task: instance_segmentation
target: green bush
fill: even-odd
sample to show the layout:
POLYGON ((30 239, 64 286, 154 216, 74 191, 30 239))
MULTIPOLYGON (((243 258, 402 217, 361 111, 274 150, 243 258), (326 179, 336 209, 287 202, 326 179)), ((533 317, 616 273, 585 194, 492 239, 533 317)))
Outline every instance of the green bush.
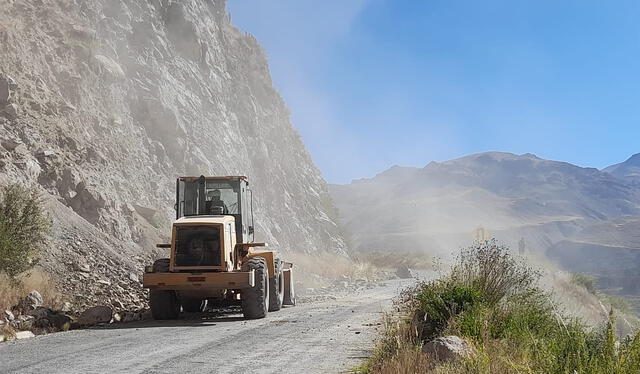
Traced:
POLYGON ((35 265, 39 252, 43 245, 50 226, 49 221, 44 212, 42 200, 37 192, 15 184, 11 184, 0 188, 0 270, 13 277, 29 269, 35 265))
POLYGON ((419 303, 419 307, 417 311, 417 319, 419 323, 421 334, 421 338, 425 340, 443 332, 451 318, 452 318, 472 308, 482 302, 483 297, 478 289, 472 286, 451 284, 448 282, 440 282, 436 281, 425 285, 416 297, 419 303))
MULTIPOLYGON (((612 309, 608 321, 599 328, 589 328, 581 320, 566 316, 553 301, 551 295, 537 286, 540 274, 525 263, 514 259, 507 248, 492 240, 478 243, 462 251, 450 274, 443 279, 419 285, 413 292, 413 297, 404 302, 404 315, 414 315, 410 327, 386 331, 382 342, 394 342, 385 346, 385 355, 374 357, 369 363, 370 373, 406 372, 445 373, 502 373, 595 374, 605 373, 624 374, 640 374, 640 333, 618 342, 615 332, 615 317, 612 309), (399 365, 408 351, 419 351, 420 342, 424 343, 443 334, 460 336, 473 342, 477 354, 459 362, 445 365, 424 365, 419 370, 399 365), (418 341, 406 338, 407 334, 399 331, 418 331, 418 341)), ((582 285, 585 278, 579 278, 582 285)))
POLYGON ((589 292, 594 295, 597 293, 593 277, 585 274, 577 273, 573 273, 571 276, 571 282, 574 284, 584 288, 589 292))

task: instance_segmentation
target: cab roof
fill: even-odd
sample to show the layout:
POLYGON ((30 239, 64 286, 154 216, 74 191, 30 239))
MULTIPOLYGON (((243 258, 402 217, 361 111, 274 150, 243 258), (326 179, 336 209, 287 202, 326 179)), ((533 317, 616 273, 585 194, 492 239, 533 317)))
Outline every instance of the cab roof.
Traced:
MULTIPOLYGON (((205 180, 215 180, 213 179, 222 180, 243 180, 247 181, 249 179, 245 176, 204 176, 205 180)), ((188 180, 197 180, 201 178, 201 176, 181 176, 183 177, 179 177, 179 179, 188 180)))
POLYGON ((194 215, 190 216, 185 216, 178 219, 174 221, 174 224, 182 225, 211 224, 218 224, 235 223, 235 219, 233 216, 225 215, 194 215))

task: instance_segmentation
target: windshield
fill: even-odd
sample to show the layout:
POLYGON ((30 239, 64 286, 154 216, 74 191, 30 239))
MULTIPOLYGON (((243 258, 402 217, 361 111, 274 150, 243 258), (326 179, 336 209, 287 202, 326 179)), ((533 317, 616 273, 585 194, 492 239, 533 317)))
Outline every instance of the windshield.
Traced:
MULTIPOLYGON (((218 206, 222 206, 225 214, 238 214, 238 193, 235 192, 231 182, 208 181, 206 182, 205 193, 207 206, 211 207, 218 206)), ((235 187, 236 192, 239 189, 235 187)))
POLYGON ((232 180, 206 180, 203 185, 198 179, 194 180, 178 180, 178 217, 194 215, 216 215, 239 214, 239 182, 232 180))

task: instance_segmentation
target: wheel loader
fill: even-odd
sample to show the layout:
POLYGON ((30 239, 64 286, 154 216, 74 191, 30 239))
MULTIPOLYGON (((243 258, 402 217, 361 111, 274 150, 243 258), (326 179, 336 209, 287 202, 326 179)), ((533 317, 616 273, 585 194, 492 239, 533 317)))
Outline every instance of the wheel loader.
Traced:
POLYGON ((176 220, 172 223, 171 244, 158 244, 157 247, 169 249, 169 257, 156 260, 153 265, 145 267, 143 286, 149 289, 149 302, 153 319, 177 319, 181 312, 199 312, 204 310, 208 304, 219 305, 239 304, 246 319, 264 318, 268 312, 280 310, 283 305, 295 305, 295 296, 293 284, 293 265, 278 258, 275 251, 267 250, 267 243, 254 243, 253 197, 247 178, 243 176, 225 176, 209 177, 178 177, 176 184, 176 220))

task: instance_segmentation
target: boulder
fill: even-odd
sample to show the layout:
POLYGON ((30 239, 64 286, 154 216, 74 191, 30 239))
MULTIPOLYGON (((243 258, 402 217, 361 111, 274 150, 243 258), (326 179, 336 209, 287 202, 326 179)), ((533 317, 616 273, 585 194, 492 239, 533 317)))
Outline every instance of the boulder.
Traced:
POLYGON ((36 336, 30 331, 19 331, 15 333, 15 338, 18 340, 32 338, 36 336))
POLYGON ((73 266, 74 270, 85 273, 89 273, 91 270, 88 264, 84 262, 75 262, 73 266))
POLYGON ((33 327, 49 329, 57 331, 63 330, 67 330, 71 323, 71 318, 63 313, 44 307, 39 307, 34 310, 27 313, 34 318, 33 323, 33 327))
POLYGON ((10 92, 9 84, 8 80, 4 77, 0 77, 0 104, 6 104, 8 101, 10 96, 11 90, 10 92))
POLYGON ((77 320, 77 323, 82 326, 88 326, 97 324, 102 323, 108 323, 112 320, 113 311, 111 307, 107 306, 96 306, 86 310, 82 313, 80 315, 77 320))
POLYGON ((456 336, 444 336, 446 337, 441 337, 427 343, 423 346, 422 351, 428 355, 432 359, 439 361, 452 361, 471 355, 473 352, 473 347, 468 341, 456 336))
POLYGON ((15 320, 10 323, 10 325, 14 328, 18 330, 31 330, 34 326, 34 322, 35 318, 33 316, 27 315, 19 315, 15 320))
POLYGON ((400 265, 396 271, 396 276, 399 278, 404 279, 408 279, 413 277, 413 273, 409 267, 405 265, 400 265))
POLYGON ((19 113, 19 108, 17 104, 12 103, 5 106, 4 111, 6 117, 12 120, 17 118, 19 113))
POLYGON ((25 315, 28 311, 34 310, 43 304, 43 299, 40 293, 36 290, 32 290, 26 297, 19 301, 19 303, 12 309, 19 311, 25 315))
POLYGON ((12 151, 22 144, 22 142, 11 139, 0 140, 0 145, 4 148, 9 151, 12 151))
POLYGON ((14 320, 15 318, 13 313, 9 310, 5 310, 4 312, 4 316, 3 316, 6 321, 10 322, 14 320))

